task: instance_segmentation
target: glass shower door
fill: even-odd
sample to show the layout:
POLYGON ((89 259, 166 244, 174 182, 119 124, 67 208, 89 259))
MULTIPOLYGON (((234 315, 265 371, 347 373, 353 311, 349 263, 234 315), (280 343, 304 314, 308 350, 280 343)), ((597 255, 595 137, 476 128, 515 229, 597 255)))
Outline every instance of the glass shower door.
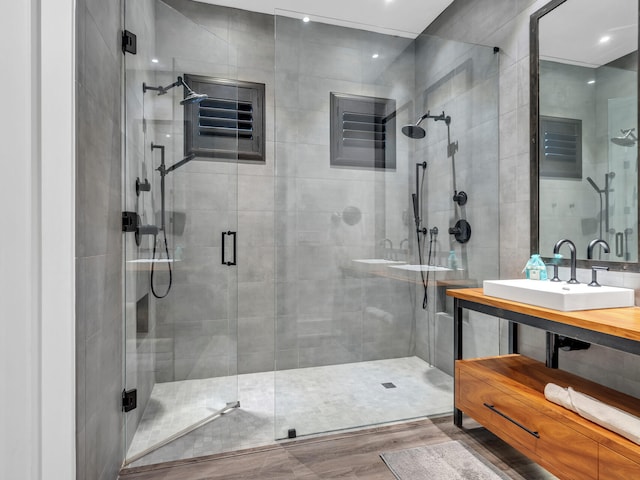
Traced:
POLYGON ((126 465, 137 466, 204 455, 227 450, 225 439, 233 436, 234 424, 226 420, 238 404, 237 351, 237 300, 238 296, 237 255, 237 137, 226 135, 227 152, 223 161, 202 155, 191 155, 194 147, 185 140, 191 120, 214 108, 210 98, 197 104, 184 100, 194 95, 185 84, 197 76, 235 78, 234 53, 225 41, 212 34, 161 1, 125 1, 125 29, 137 35, 137 52, 125 54, 124 98, 125 120, 125 161, 123 179, 123 207, 132 231, 124 234, 125 280, 125 385, 126 465))
MULTIPOLYGON (((336 24, 317 17, 305 22, 296 12, 279 11, 275 17, 276 189, 276 317, 275 432, 278 439, 450 413, 453 403, 453 310, 445 295, 448 288, 477 287, 483 279, 499 277, 498 172, 498 58, 493 49, 421 35, 414 40, 393 32, 365 31, 361 25, 336 24), (464 245, 446 232, 462 219, 473 225, 473 238, 464 245), (413 124, 428 111, 433 116, 421 126, 427 130, 425 139, 406 136, 402 125, 413 124), (454 204, 454 195, 463 190, 470 196, 469 204, 454 204)), ((482 356, 499 354, 501 330, 499 319, 474 317, 473 337, 465 342, 466 353, 482 356)))

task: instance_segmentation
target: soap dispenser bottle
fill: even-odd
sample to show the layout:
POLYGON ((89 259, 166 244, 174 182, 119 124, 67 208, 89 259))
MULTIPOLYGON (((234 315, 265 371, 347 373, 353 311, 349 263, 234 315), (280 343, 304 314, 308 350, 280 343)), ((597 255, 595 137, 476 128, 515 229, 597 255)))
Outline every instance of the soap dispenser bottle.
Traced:
POLYGON ((448 257, 447 264, 449 269, 453 270, 457 270, 457 258, 454 250, 451 250, 448 257))
POLYGON ((539 254, 533 254, 527 263, 523 271, 525 272, 527 279, 534 280, 547 280, 548 278, 545 264, 539 254))

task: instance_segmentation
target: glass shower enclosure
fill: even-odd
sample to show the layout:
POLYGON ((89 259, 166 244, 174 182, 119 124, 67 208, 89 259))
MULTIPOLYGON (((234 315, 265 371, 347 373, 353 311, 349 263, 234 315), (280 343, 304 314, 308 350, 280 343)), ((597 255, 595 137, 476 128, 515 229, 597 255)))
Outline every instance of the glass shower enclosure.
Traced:
MULTIPOLYGON (((184 0, 125 0, 125 29, 137 35, 137 53, 124 56, 125 155, 123 211, 129 212, 131 232, 125 234, 125 282, 126 402, 136 392, 137 408, 126 409, 126 466, 134 467, 265 445, 282 439, 452 412, 452 305, 446 300, 445 289, 478 285, 483 278, 498 278, 498 55, 490 48, 389 31, 318 18, 306 23, 298 13, 281 10, 269 15, 184 0), (426 139, 408 138, 401 130, 427 112, 450 121, 425 120, 426 139), (446 232, 460 220, 469 221, 474 231, 468 242, 460 243, 446 232), (463 189, 470 198, 465 206, 451 201, 463 189)), ((465 330, 465 345, 477 355, 499 354, 500 322, 486 317, 465 330)))

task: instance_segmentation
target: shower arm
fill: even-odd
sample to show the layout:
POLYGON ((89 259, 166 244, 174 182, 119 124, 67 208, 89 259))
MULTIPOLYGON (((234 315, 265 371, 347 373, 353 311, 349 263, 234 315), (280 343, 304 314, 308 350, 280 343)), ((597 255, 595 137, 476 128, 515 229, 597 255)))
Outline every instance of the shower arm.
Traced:
POLYGON ((435 121, 445 121, 446 124, 449 125, 451 121, 451 117, 450 116, 446 116, 444 111, 439 115, 431 115, 429 110, 423 115, 421 116, 415 124, 417 127, 423 120, 428 119, 432 119, 435 121))
POLYGON ((143 93, 146 93, 147 90, 155 91, 159 92, 158 95, 163 95, 167 93, 171 89, 178 86, 183 85, 188 91, 190 95, 195 93, 183 80, 182 76, 178 76, 175 82, 165 87, 161 86, 156 87, 150 86, 143 82, 143 93))

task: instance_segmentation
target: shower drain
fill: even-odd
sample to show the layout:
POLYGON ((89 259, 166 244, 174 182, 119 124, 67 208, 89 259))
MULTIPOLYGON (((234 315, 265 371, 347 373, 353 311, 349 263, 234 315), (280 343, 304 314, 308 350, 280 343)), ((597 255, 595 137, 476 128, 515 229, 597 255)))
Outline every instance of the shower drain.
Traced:
POLYGON ((381 384, 383 387, 388 389, 392 388, 396 388, 396 386, 391 382, 386 382, 381 384))

